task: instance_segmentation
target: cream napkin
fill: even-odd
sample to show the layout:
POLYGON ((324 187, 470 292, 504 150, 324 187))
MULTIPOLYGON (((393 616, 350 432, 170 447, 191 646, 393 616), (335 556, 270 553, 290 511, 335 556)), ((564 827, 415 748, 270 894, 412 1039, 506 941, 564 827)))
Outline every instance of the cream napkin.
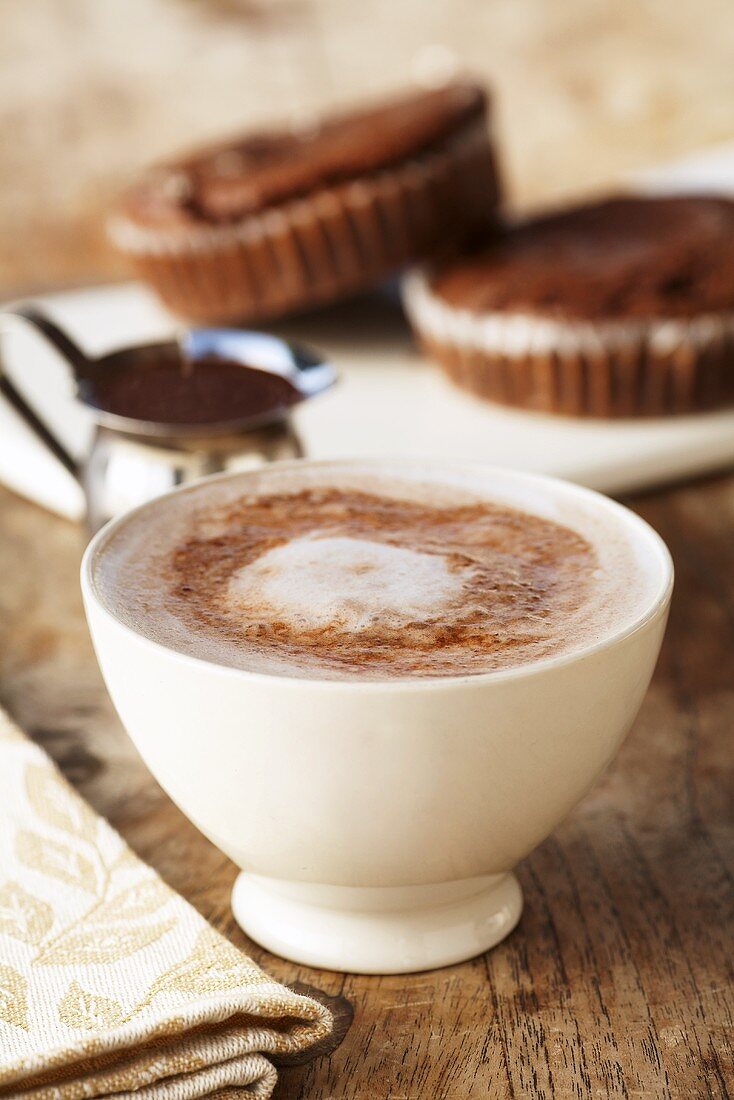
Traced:
POLYGON ((27 739, 0 710, 0 1096, 38 1100, 79 1100, 114 1095, 119 1100, 183 1100, 200 1097, 271 1096, 277 1072, 264 1055, 298 1053, 329 1034, 333 1022, 327 1008, 278 984, 218 933, 129 849, 118 834, 72 790, 43 751, 27 739))

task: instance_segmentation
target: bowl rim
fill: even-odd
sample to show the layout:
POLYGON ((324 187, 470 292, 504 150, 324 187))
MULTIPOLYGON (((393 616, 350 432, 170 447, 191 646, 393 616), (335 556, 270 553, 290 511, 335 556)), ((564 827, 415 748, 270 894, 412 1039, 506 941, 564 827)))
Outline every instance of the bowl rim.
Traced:
POLYGON ((674 565, 668 546, 652 526, 630 509, 602 493, 565 479, 477 461, 386 456, 382 457, 320 459, 298 458, 275 462, 252 470, 232 471, 210 475, 168 491, 111 519, 93 536, 85 550, 80 567, 81 588, 89 620, 89 606, 131 639, 188 667, 204 668, 211 674, 288 689, 353 693, 434 691, 476 687, 526 678, 586 660, 638 633, 667 609, 674 585, 674 565), (95 563, 106 542, 134 516, 173 496, 193 491, 210 482, 241 479, 271 469, 287 469, 304 465, 314 468, 401 468, 410 471, 473 473, 539 488, 546 486, 551 492, 592 503, 592 507, 609 512, 634 529, 658 560, 660 583, 630 621, 587 645, 506 668, 456 675, 353 678, 324 675, 316 677, 295 676, 280 672, 264 672, 227 665, 178 650, 157 640, 121 620, 102 599, 95 587, 94 573, 95 563))

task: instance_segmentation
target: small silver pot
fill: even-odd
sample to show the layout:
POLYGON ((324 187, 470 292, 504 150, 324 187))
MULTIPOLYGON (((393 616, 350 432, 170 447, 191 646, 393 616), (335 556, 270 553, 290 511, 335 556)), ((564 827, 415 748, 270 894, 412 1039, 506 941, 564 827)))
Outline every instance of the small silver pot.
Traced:
POLYGON ((333 367, 318 354, 268 334, 236 329, 193 329, 183 332, 177 341, 124 348, 97 359, 90 359, 67 333, 35 306, 26 305, 0 311, 0 333, 20 327, 34 332, 54 347, 75 374, 78 398, 91 413, 96 425, 92 444, 84 462, 78 463, 29 404, 0 362, 0 392, 49 451, 73 474, 84 488, 88 529, 93 533, 109 519, 168 490, 208 474, 253 467, 271 461, 302 456, 303 451, 289 415, 295 404, 325 390, 337 380, 333 367), (97 371, 140 367, 141 359, 163 353, 175 343, 190 362, 215 355, 286 379, 294 391, 293 402, 244 419, 191 425, 136 419, 107 412, 93 405, 91 382, 97 371))

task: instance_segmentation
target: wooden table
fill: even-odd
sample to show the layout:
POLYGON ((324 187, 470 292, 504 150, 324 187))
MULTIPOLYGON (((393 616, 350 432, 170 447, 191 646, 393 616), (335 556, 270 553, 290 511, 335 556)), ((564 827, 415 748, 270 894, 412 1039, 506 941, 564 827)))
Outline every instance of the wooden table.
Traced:
POLYGON ((110 818, 134 848, 211 921, 283 982, 304 981, 349 998, 355 1009, 354 1023, 341 1046, 328 1057, 282 1070, 277 1098, 365 1100, 462 1100, 513 1097, 726 1097, 734 1088, 732 959, 733 933, 734 681, 734 476, 636 498, 631 503, 669 542, 677 567, 677 588, 669 631, 655 679, 636 726, 612 768, 578 810, 519 868, 527 905, 520 925, 508 940, 482 958, 436 972, 379 979, 312 971, 275 958, 244 939, 229 911, 229 893, 236 868, 189 824, 150 777, 120 727, 103 688, 85 628, 76 577, 85 536, 73 526, 0 489, 0 698, 43 745, 93 805, 110 818))

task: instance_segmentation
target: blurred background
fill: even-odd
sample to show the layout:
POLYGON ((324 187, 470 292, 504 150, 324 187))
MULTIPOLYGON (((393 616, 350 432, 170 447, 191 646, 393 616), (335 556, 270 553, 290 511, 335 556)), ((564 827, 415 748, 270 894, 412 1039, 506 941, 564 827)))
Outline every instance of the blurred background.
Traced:
POLYGON ((285 121, 439 75, 453 64, 488 81, 495 93, 495 119, 511 198, 520 207, 603 189, 627 172, 734 136, 734 6, 731 0, 62 0, 1 0, 0 25, 0 295, 116 278, 121 275, 99 229, 110 198, 140 165, 183 147, 260 122, 285 121))

